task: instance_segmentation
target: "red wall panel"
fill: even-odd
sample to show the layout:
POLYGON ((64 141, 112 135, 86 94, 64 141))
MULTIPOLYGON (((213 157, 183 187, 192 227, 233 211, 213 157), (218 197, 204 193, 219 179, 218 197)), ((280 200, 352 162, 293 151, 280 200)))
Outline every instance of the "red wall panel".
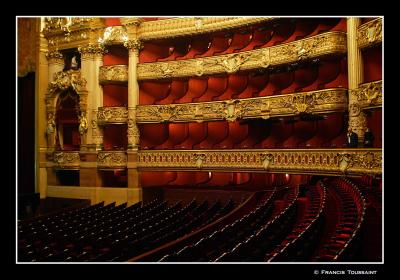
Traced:
POLYGON ((382 79, 382 49, 381 45, 376 47, 370 48, 363 51, 362 54, 364 66, 364 83, 380 80, 382 79))
POLYGON ((129 56, 128 51, 124 46, 118 45, 107 46, 108 52, 109 53, 104 54, 103 59, 103 65, 128 65, 129 63, 129 56))
POLYGON ((114 106, 125 107, 128 105, 128 88, 127 86, 119 85, 113 85, 109 84, 111 85, 104 85, 103 88, 103 106, 106 107, 110 107, 114 106))

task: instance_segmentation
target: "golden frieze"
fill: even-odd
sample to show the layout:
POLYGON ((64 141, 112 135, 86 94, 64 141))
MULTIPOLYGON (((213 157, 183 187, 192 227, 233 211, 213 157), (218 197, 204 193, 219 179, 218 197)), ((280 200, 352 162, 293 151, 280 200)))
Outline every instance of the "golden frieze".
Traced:
POLYGON ((112 169, 113 168, 126 168, 127 164, 127 156, 125 152, 123 151, 99 151, 97 155, 97 167, 106 169, 108 168, 112 169))
POLYGON ((321 113, 328 113, 347 110, 347 89, 338 88, 307 92, 254 98, 208 102, 161 105, 141 105, 137 106, 136 121, 139 123, 181 122, 186 122, 197 121, 195 122, 222 120, 234 121, 238 119, 245 119, 260 118, 267 119, 273 117, 289 116, 298 115, 304 113, 316 114, 321 113))
POLYGON ((352 91, 352 94, 356 95, 358 101, 357 105, 361 108, 378 107, 382 106, 382 80, 378 81, 367 83, 362 84, 356 89, 352 91))
POLYGON ((64 152, 54 152, 53 157, 54 163, 56 168, 67 169, 76 169, 80 167, 80 157, 79 152, 75 151, 76 152, 68 152, 62 151, 64 152))
POLYGON ((142 150, 138 152, 138 169, 143 170, 187 170, 238 171, 249 172, 247 171, 274 172, 287 172, 303 174, 321 174, 342 175, 344 174, 355 175, 367 174, 374 175, 382 173, 382 149, 274 149, 270 150, 258 149, 250 149, 248 150, 142 150))
POLYGON ((105 84, 127 84, 128 78, 128 65, 112 65, 110 66, 101 66, 99 70, 99 83, 104 85, 105 84))
POLYGON ((192 35, 196 35, 229 29, 252 25, 273 20, 277 18, 265 17, 256 17, 252 18, 246 17, 203 17, 199 18, 193 17, 191 18, 177 18, 153 21, 149 21, 141 22, 139 28, 139 37, 144 41, 169 38, 192 35))
POLYGON ((330 54, 342 54, 347 52, 346 39, 346 33, 342 32, 327 32, 322 34, 289 43, 267 48, 231 54, 192 59, 164 62, 144 63, 138 64, 138 80, 147 80, 162 79, 174 77, 186 77, 227 73, 233 73, 242 70, 249 70, 287 64, 306 59, 310 59, 330 54))
POLYGON ((116 124, 127 123, 128 115, 128 111, 126 107, 99 107, 97 113, 97 125, 116 124))
POLYGON ((368 47, 383 43, 382 42, 382 18, 378 18, 376 19, 368 22, 359 26, 357 34, 357 39, 358 47, 362 49, 368 47))

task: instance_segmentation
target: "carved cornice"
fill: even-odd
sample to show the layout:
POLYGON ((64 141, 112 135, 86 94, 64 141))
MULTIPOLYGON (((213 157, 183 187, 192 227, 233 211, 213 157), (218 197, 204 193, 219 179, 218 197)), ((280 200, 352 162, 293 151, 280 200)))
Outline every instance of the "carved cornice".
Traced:
POLYGON ((103 35, 105 28, 104 24, 100 18, 83 18, 75 17, 70 19, 70 21, 65 18, 46 18, 46 24, 43 33, 48 42, 49 49, 67 49, 89 44, 96 44, 103 35))
POLYGON ((357 96, 357 107, 362 108, 368 108, 381 107, 382 105, 382 80, 378 81, 361 84, 356 90, 352 90, 351 93, 357 96))
POLYGON ((233 73, 242 70, 249 70, 286 64, 330 54, 342 54, 347 52, 346 41, 346 33, 340 32, 328 32, 319 35, 285 44, 276 46, 231 54, 193 59, 164 62, 146 63, 138 64, 138 79, 142 80, 161 79, 175 77, 184 77, 208 75, 226 73, 233 73))
POLYGON ((137 26, 141 25, 141 24, 144 20, 140 18, 136 17, 121 17, 120 20, 121 24, 125 26, 137 26))
POLYGON ((75 151, 73 152, 54 152, 54 156, 53 161, 54 159, 54 165, 56 168, 65 169, 78 169, 80 166, 80 159, 79 152, 75 151))
POLYGON ((359 26, 357 34, 357 39, 358 47, 362 49, 368 47, 373 46, 377 44, 381 44, 382 42, 382 18, 378 18, 376 19, 368 22, 359 26))
POLYGON ((104 32, 103 36, 99 39, 99 43, 103 44, 104 45, 120 45, 124 43, 124 42, 128 40, 128 35, 125 27, 123 26, 113 26, 111 27, 107 27, 104 31, 104 32))
POLYGON ((162 39, 184 36, 195 35, 230 29, 270 21, 277 18, 265 17, 256 18, 240 17, 214 17, 216 18, 207 17, 195 18, 177 18, 153 21, 141 22, 139 29, 140 38, 145 41, 149 40, 162 39))
POLYGON ((339 88, 307 92, 254 98, 209 102, 161 105, 143 105, 137 106, 137 113, 136 117, 138 123, 180 122, 185 122, 198 121, 196 122, 222 120, 234 121, 238 119, 244 119, 261 118, 266 119, 274 117, 289 116, 298 115, 304 113, 316 114, 321 113, 327 113, 347 110, 347 90, 339 88))
POLYGON ((278 149, 266 150, 262 149, 258 150, 250 150, 143 150, 139 151, 138 158, 138 167, 142 170, 176 170, 231 171, 286 172, 302 174, 358 175, 365 174, 382 174, 382 149, 278 149))
POLYGON ((128 115, 128 111, 126 107, 100 107, 98 108, 97 117, 97 121, 98 125, 114 124, 118 124, 127 123, 128 115))
POLYGON ((127 84, 128 80, 128 65, 112 65, 110 66, 101 66, 99 70, 99 83, 104 85, 105 84, 127 84))
POLYGON ((126 168, 127 166, 127 157, 126 152, 122 151, 99 151, 97 157, 97 167, 101 169, 115 169, 126 168))
POLYGON ((80 70, 69 70, 67 71, 60 71, 55 73, 53 79, 53 81, 49 83, 48 90, 48 95, 50 96, 57 92, 65 90, 71 87, 79 94, 87 91, 86 89, 86 85, 87 81, 82 77, 80 70))

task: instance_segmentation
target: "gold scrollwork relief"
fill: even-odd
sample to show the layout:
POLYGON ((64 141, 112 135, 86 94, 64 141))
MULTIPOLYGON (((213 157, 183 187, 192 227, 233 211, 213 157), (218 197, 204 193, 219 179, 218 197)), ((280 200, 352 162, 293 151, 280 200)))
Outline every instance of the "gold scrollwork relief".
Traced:
POLYGON ((326 174, 339 175, 344 173, 353 175, 368 174, 382 174, 382 149, 294 149, 278 150, 274 150, 201 150, 197 151, 187 150, 140 150, 138 156, 138 168, 144 170, 196 170, 200 169, 207 170, 263 171, 276 172, 288 172, 304 174, 326 174))
POLYGON ((357 96, 357 101, 358 106, 362 108, 366 107, 375 106, 382 106, 382 80, 378 81, 362 84, 356 89, 350 92, 353 94, 357 96))
POLYGON ((78 94, 82 92, 86 91, 86 85, 87 83, 85 79, 81 76, 81 72, 78 70, 69 70, 67 71, 61 71, 54 74, 53 80, 49 85, 48 91, 50 95, 51 95, 58 91, 62 91, 67 89, 71 86, 78 94))
POLYGON ((164 62, 144 63, 138 64, 138 79, 142 80, 161 79, 175 77, 182 77, 207 75, 223 73, 233 73, 242 70, 248 70, 260 68, 266 68, 272 65, 281 65, 294 62, 301 60, 314 58, 322 55, 331 54, 341 54, 346 53, 347 49, 346 44, 346 34, 342 32, 327 32, 319 35, 289 43, 267 48, 232 54, 193 59, 164 62))
POLYGON ((99 83, 102 84, 126 84, 128 80, 128 66, 126 65, 113 65, 111 66, 101 66, 99 69, 99 83))
POLYGON ((106 28, 105 28, 103 36, 99 38, 98 42, 103 45, 111 45, 122 44, 129 39, 128 38, 128 37, 126 29, 124 26, 111 26, 106 28))
POLYGON ((224 120, 233 121, 239 119, 266 118, 297 115, 303 113, 309 113, 313 114, 334 112, 347 110, 347 89, 335 88, 337 89, 328 89, 310 92, 300 93, 254 98, 223 101, 178 104, 162 105, 141 105, 137 106, 137 123, 179 122, 224 120))
POLYGON ((127 108, 123 107, 100 107, 98 108, 97 117, 97 121, 99 125, 104 125, 108 123, 127 123, 128 116, 128 112, 127 108))
POLYGON ((79 168, 80 164, 80 159, 79 152, 55 152, 53 158, 56 167, 64 169, 79 168))
POLYGON ((125 152, 109 151, 99 151, 97 157, 97 164, 98 168, 126 168, 127 164, 127 157, 125 152))
POLYGON ((359 26, 357 34, 357 39, 358 47, 362 49, 363 48, 369 47, 374 45, 379 44, 382 42, 382 18, 378 18, 376 19, 368 22, 359 26))

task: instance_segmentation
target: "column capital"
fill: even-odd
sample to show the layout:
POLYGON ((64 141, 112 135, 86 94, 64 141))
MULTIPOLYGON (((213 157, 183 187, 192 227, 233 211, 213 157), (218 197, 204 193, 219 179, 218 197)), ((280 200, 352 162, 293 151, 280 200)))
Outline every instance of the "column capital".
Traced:
POLYGON ((131 39, 133 40, 128 40, 124 42, 124 46, 129 50, 133 52, 137 52, 138 53, 143 47, 143 43, 138 39, 131 39))
POLYGON ((104 54, 108 52, 107 51, 103 44, 93 44, 89 43, 89 44, 82 46, 78 47, 78 50, 81 54, 83 59, 84 58, 90 58, 103 57, 104 54))
POLYGON ((61 53, 57 50, 54 50, 46 52, 46 57, 50 64, 51 63, 64 63, 63 57, 62 53, 61 53))

